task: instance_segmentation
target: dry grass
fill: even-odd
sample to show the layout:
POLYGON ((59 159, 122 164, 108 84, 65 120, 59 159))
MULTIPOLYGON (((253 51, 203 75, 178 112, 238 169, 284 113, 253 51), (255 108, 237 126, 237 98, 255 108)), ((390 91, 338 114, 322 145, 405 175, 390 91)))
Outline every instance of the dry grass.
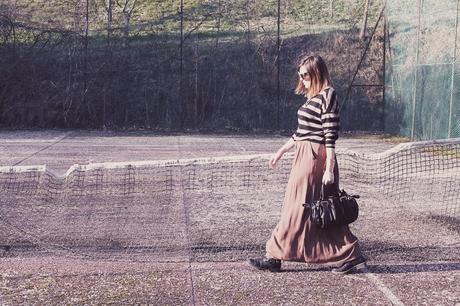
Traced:
POLYGON ((373 133, 374 132, 360 131, 345 131, 340 133, 344 136, 349 137, 355 139, 364 139, 381 140, 389 142, 396 144, 408 142, 409 142, 413 141, 408 137, 400 136, 397 135, 387 134, 381 132, 377 132, 373 133))

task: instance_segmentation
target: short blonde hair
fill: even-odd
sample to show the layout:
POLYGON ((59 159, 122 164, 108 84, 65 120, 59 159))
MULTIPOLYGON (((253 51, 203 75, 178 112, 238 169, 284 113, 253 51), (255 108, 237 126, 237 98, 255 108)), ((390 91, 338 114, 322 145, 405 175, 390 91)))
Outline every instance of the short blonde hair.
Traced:
POLYGON ((300 78, 297 85, 295 89, 295 94, 302 94, 306 97, 310 98, 316 95, 327 86, 332 86, 332 82, 329 74, 328 69, 323 59, 318 55, 313 54, 309 55, 305 55, 301 57, 297 66, 297 71, 299 74, 300 67, 305 66, 306 70, 310 77, 311 81, 311 85, 308 90, 305 87, 302 79, 300 78))

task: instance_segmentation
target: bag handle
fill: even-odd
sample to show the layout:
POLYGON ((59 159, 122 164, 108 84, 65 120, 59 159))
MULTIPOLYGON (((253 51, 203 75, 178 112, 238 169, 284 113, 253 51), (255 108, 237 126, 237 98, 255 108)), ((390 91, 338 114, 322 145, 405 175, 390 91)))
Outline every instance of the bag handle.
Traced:
MULTIPOLYGON (((324 195, 324 191, 325 187, 328 188, 327 186, 332 185, 336 186, 337 185, 333 183, 331 184, 326 185, 322 183, 321 186, 320 196, 320 200, 324 200, 325 199, 324 195)), ((310 204, 307 201, 306 197, 305 199, 305 203, 301 204, 306 208, 310 206, 304 204, 310 204)), ((338 187, 335 191, 337 193, 333 194, 338 196, 340 195, 338 187)), ((331 194, 330 192, 329 194, 331 194)))
MULTIPOLYGON (((321 198, 320 198, 321 200, 325 199, 324 193, 324 189, 329 187, 326 186, 334 185, 333 186, 335 190, 332 191, 335 191, 335 194, 332 194, 336 196, 339 195, 339 189, 335 187, 337 187, 335 183, 333 183, 326 185, 322 183, 321 186, 321 198)), ((331 195, 332 193, 333 192, 329 192, 328 195, 331 195)))

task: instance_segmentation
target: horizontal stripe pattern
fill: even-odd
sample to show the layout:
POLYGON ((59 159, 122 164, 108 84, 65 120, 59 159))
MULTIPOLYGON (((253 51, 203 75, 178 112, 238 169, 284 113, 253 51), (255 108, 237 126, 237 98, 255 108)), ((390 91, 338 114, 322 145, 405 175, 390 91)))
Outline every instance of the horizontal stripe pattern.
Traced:
POLYGON ((340 123, 339 109, 337 99, 337 95, 333 87, 327 87, 317 95, 310 99, 298 109, 297 115, 298 119, 298 126, 295 132, 291 137, 296 141, 309 140, 317 143, 321 143, 330 148, 335 148, 335 143, 338 138, 340 123))

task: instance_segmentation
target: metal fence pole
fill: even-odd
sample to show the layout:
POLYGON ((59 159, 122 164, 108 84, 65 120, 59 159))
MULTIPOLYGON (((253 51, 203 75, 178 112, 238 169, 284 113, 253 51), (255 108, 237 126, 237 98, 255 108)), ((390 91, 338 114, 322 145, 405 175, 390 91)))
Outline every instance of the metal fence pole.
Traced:
POLYGON ((277 21, 277 129, 280 130, 280 78, 280 58, 281 52, 280 47, 281 49, 280 34, 280 17, 281 4, 281 0, 278 0, 277 21))
POLYGON ((456 18, 455 25, 455 37, 453 51, 452 65, 451 82, 451 86, 450 99, 449 108, 448 129, 448 138, 451 138, 452 122, 452 116, 453 100, 454 84, 455 70, 456 54, 458 29, 457 31, 458 24, 458 20, 459 0, 457 0, 456 18))
POLYGON ((419 49, 421 26, 421 10, 422 0, 419 0, 417 6, 418 21, 417 30, 417 42, 416 47, 415 68, 414 76, 413 89, 413 96, 412 115, 412 119, 411 136, 411 140, 414 140, 415 120, 415 108, 416 104, 417 82, 417 72, 419 57, 419 49))

